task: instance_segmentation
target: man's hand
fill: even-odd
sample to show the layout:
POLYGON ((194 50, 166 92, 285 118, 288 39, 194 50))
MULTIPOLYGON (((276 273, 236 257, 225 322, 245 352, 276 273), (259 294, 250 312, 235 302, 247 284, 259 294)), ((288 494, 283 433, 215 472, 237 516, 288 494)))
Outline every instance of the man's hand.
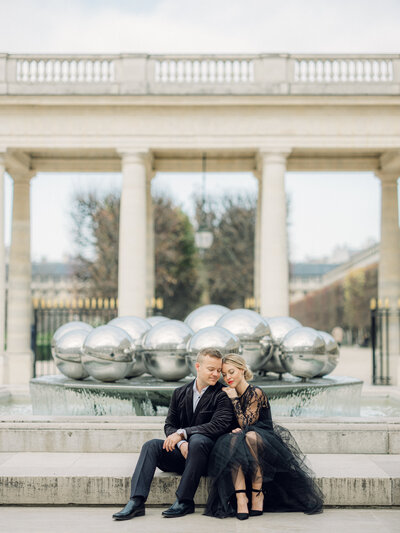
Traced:
POLYGON ((236 428, 232 430, 231 433, 238 433, 242 431, 241 428, 236 428))
POLYGON ((184 442, 180 445, 179 449, 184 458, 187 459, 188 451, 188 442, 184 442))
POLYGON ((236 388, 229 387, 225 387, 221 389, 227 394, 227 396, 231 399, 233 399, 238 397, 237 393, 235 389, 236 388))
POLYGON ((167 452, 172 451, 173 451, 177 443, 181 440, 182 440, 182 436, 176 433, 173 433, 167 437, 164 441, 163 445, 163 449, 166 449, 167 452))

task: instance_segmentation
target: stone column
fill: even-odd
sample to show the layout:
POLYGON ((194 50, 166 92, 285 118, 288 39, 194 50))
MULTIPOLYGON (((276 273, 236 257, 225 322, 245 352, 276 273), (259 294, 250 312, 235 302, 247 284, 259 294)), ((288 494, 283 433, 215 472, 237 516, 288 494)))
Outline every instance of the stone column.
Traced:
POLYGON ((253 297, 254 295, 256 309, 258 309, 260 305, 260 243, 261 221, 262 188, 262 181, 260 172, 255 172, 254 174, 258 181, 258 190, 257 205, 255 225, 254 248, 254 284, 253 297))
POLYGON ((289 314, 289 283, 287 233, 286 212, 285 175, 288 152, 281 152, 263 151, 260 153, 262 176, 261 199, 260 255, 260 299, 261 315, 269 317, 289 314))
POLYGON ((8 372, 7 358, 4 352, 5 332, 5 256, 4 233, 4 184, 5 162, 4 160, 5 154, 0 152, 0 384, 7 384, 8 372))
POLYGON ((146 234, 147 256, 146 263, 147 261, 146 274, 146 300, 149 308, 151 307, 153 299, 155 295, 155 260, 154 237, 154 225, 153 208, 151 192, 151 182, 153 177, 153 173, 150 169, 149 171, 146 183, 146 216, 147 220, 146 227, 146 234))
MULTIPOLYGON (((400 239, 398 197, 398 192, 397 183, 398 173, 388 173, 382 172, 377 174, 381 182, 381 230, 380 255, 378 277, 378 296, 384 305, 387 303, 392 311, 396 310, 400 296, 400 239)), ((391 384, 396 385, 400 385, 400 342, 399 321, 393 312, 389 324, 389 339, 390 365, 390 372, 391 384)))
POLYGON ((122 154, 122 172, 123 176, 121 196, 119 238, 119 258, 118 283, 119 316, 132 315, 145 318, 146 314, 146 263, 147 257, 146 234, 147 221, 146 214, 146 168, 147 152, 141 151, 126 152, 122 154))
POLYGON ((9 264, 7 315, 7 339, 8 383, 27 383, 32 376, 33 364, 33 355, 31 351, 31 334, 32 312, 31 285, 30 229, 30 182, 33 172, 13 172, 12 176, 14 183, 12 221, 12 235, 9 264))

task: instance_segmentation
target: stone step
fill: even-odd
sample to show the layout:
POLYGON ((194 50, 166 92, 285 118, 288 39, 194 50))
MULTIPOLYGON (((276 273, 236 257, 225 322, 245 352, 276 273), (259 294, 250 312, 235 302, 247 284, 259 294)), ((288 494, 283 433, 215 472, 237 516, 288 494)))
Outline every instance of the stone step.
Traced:
MULTIPOLYGON (((25 453, 0 453, 0 502, 4 505, 63 505, 72 504, 123 505, 129 497, 130 478, 138 457, 136 453, 25 453)), ((317 480, 324 493, 326 506, 389 506, 400 505, 400 455, 389 455, 313 454, 307 457, 316 474, 317 480)), ((153 483, 148 503, 155 505, 166 505, 174 501, 174 495, 180 478, 178 475, 157 471, 153 483)), ((196 495, 196 503, 204 506, 207 496, 207 480, 203 478, 196 495)))
MULTIPOLYGON (((153 438, 163 438, 164 417, 44 417, 34 416, 26 419, 8 418, 0 418, 0 452, 74 452, 97 453, 124 453, 139 452, 144 442, 153 438)), ((378 418, 367 421, 363 418, 346 418, 325 419, 277 418, 276 422, 290 430, 305 454, 400 454, 400 418, 386 419, 378 418)))

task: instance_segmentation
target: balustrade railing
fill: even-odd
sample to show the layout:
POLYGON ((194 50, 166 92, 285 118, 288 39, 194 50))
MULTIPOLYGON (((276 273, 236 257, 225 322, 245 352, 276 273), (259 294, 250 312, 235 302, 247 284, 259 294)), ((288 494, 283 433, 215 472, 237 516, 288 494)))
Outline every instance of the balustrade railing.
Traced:
POLYGON ((317 83, 370 83, 379 82, 383 83, 393 81, 393 63, 391 59, 369 58, 327 58, 295 59, 294 79, 296 82, 317 83))
POLYGON ((115 80, 114 60, 110 59, 90 58, 78 58, 74 59, 60 58, 48 58, 40 57, 36 58, 17 59, 16 64, 16 81, 24 83, 92 83, 111 82, 115 80))
POLYGON ((252 83, 254 80, 254 61, 249 58, 244 59, 234 58, 215 59, 187 58, 185 59, 175 58, 173 59, 156 59, 154 73, 155 81, 159 83, 213 83, 217 84, 230 83, 252 83))
POLYGON ((2 54, 0 58, 0 94, 7 94, 94 94, 297 94, 400 94, 400 55, 275 55, 141 55, 137 54, 115 55, 14 55, 2 54))

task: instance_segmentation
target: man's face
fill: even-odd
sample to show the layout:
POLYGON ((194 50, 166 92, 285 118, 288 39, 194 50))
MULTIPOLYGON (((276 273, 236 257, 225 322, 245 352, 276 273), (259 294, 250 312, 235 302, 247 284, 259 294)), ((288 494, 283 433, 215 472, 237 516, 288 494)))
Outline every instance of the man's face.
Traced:
POLYGON ((206 355, 200 363, 195 364, 197 371, 197 377, 201 384, 205 386, 210 385, 215 385, 220 377, 222 366, 222 359, 206 355))

